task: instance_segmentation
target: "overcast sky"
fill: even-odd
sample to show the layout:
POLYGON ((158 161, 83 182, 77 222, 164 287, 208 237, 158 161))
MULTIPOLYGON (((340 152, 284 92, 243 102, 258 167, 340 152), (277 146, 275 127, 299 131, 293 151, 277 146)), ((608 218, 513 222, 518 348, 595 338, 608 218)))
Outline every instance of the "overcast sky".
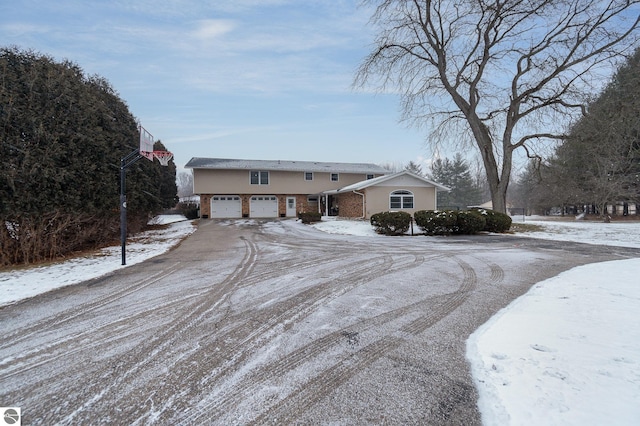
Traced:
POLYGON ((175 154, 175 162, 180 168, 192 157, 370 162, 379 164, 417 162, 432 157, 431 150, 425 145, 426 131, 408 128, 400 122, 398 96, 367 93, 352 89, 353 74, 373 43, 372 28, 367 25, 372 11, 361 8, 357 0, 13 0, 0 2, 0 43, 38 51, 59 60, 68 59, 82 67, 87 74, 99 74, 110 82, 145 128, 175 154))

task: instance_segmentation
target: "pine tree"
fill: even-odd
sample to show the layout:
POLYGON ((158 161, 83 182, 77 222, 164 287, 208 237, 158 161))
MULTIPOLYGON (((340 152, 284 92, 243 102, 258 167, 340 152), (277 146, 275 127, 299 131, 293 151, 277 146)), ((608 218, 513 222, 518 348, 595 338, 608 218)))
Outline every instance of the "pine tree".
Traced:
POLYGON ((450 188, 451 192, 439 192, 438 197, 438 209, 463 209, 469 206, 480 204, 482 191, 473 181, 468 163, 464 160, 461 154, 457 153, 452 161, 447 158, 435 160, 432 164, 431 169, 431 179, 450 188))
MULTIPOLYGON (((177 195, 176 172, 176 165, 172 158, 166 167, 162 166, 153 168, 158 172, 157 183, 157 195, 160 199, 161 206, 163 209, 167 209, 175 207, 179 200, 177 195)), ((154 145, 154 150, 161 151, 167 151, 167 150, 163 143, 159 139, 154 145)))
POLYGON ((420 176, 424 176, 424 173, 420 164, 413 162, 415 161, 411 161, 405 166, 405 170, 407 170, 411 172, 420 176))
POLYGON ((561 146, 557 148, 555 155, 548 163, 549 167, 543 183, 555 185, 564 195, 565 202, 596 205, 599 212, 604 215, 606 203, 620 201, 631 201, 636 203, 640 201, 640 74, 640 48, 618 70, 610 83, 596 99, 589 104, 587 115, 574 124, 568 136, 561 146))

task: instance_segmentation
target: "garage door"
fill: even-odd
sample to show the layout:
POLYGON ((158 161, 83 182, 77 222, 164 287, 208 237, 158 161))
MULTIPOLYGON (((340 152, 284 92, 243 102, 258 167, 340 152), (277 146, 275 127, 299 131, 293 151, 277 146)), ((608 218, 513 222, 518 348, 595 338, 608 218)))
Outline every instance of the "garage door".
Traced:
POLYGON ((238 218, 242 217, 242 205, 241 198, 236 195, 214 195, 211 200, 211 218, 238 218))
POLYGON ((271 218, 278 217, 278 204, 277 197, 273 196, 252 196, 250 203, 250 217, 257 218, 271 218))

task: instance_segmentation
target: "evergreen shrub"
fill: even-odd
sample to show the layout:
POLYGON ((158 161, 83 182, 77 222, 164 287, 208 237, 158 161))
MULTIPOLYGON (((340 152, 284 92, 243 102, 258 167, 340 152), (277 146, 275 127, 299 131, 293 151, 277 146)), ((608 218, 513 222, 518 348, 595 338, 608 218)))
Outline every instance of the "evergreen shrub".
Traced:
POLYGON ((178 211, 182 214, 188 219, 191 220, 198 219, 199 215, 199 205, 196 203, 179 202, 178 207, 178 211))
POLYGON ((472 209, 485 217, 486 223, 485 228, 482 230, 489 232, 502 233, 506 232, 510 229, 512 222, 511 217, 506 214, 492 210, 486 209, 472 209))
POLYGON ((317 212, 300 212, 298 216, 302 223, 307 224, 313 223, 316 222, 320 222, 322 217, 321 213, 317 212))
POLYGON ((415 212, 414 216, 417 226, 420 227, 423 232, 428 235, 445 235, 453 233, 456 229, 457 223, 457 211, 447 210, 438 211, 438 210, 423 210, 415 212))
POLYGON ((456 234, 463 234, 467 235, 471 234, 475 234, 481 231, 483 231, 486 225, 486 220, 484 216, 480 212, 476 211, 459 211, 457 214, 457 221, 456 228, 454 232, 456 234))
POLYGON ((374 228, 376 233, 387 235, 403 235, 409 230, 412 218, 410 214, 406 212, 380 212, 371 216, 370 221, 371 224, 374 228))

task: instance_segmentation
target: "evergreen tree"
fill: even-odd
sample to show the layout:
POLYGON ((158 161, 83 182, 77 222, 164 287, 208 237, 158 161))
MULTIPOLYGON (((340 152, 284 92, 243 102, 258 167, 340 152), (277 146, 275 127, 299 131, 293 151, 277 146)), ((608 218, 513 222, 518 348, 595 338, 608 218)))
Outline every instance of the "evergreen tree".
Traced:
POLYGON ((453 161, 446 158, 444 160, 438 159, 433 162, 431 168, 431 179, 436 182, 450 188, 451 192, 439 192, 438 197, 438 208, 443 209, 462 209, 473 205, 477 205, 481 203, 482 192, 472 177, 468 163, 463 158, 461 154, 457 153, 454 157, 453 161))
MULTIPOLYGON (((179 200, 177 194, 178 190, 176 180, 176 165, 172 158, 166 167, 162 166, 158 167, 154 167, 154 169, 158 175, 157 178, 157 195, 160 199, 161 207, 164 209, 169 209, 175 207, 179 200)), ((160 140, 157 140, 154 145, 154 150, 159 151, 168 151, 160 140)))
MULTIPOLYGON (((25 263, 62 256, 71 251, 97 246, 117 239, 119 226, 119 160, 136 148, 139 138, 137 123, 125 104, 106 80, 98 76, 86 77, 79 66, 68 61, 57 63, 51 57, 13 48, 0 48, 0 162, 3 172, 0 181, 0 224, 0 240, 2 247, 0 266, 20 262, 25 263)), ((129 229, 135 231, 145 224, 149 215, 160 210, 162 202, 152 193, 157 184, 154 164, 140 162, 130 172, 127 180, 129 229)))
POLYGON ((424 173, 420 164, 413 162, 415 161, 411 161, 405 166, 405 170, 407 170, 415 174, 420 176, 424 176, 424 173))
POLYGON ((548 167, 542 183, 554 185, 563 195, 560 199, 565 203, 596 205, 599 212, 604 215, 606 202, 629 201, 638 203, 640 199, 640 74, 640 48, 618 70, 610 83, 594 101, 590 103, 586 116, 575 123, 563 144, 557 149, 554 157, 548 161, 548 167))

